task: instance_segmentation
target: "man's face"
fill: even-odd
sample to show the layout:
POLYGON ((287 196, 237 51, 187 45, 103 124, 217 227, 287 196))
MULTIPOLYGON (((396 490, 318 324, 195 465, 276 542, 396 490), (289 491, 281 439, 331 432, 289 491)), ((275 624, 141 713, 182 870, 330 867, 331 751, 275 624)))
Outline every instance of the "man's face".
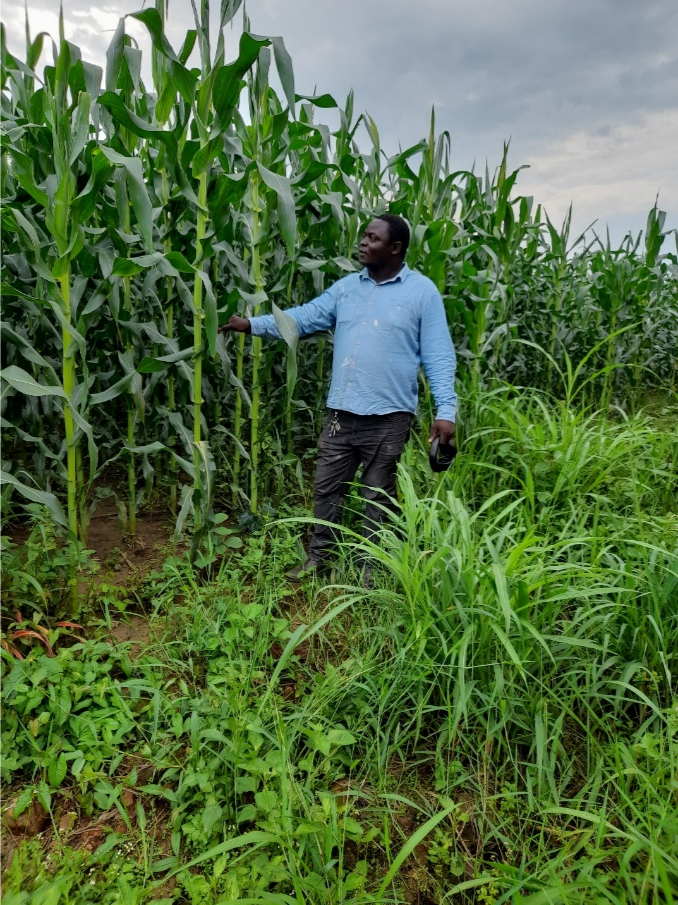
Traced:
POLYGON ((375 219, 368 224, 362 237, 359 248, 359 261, 364 266, 377 268, 391 262, 400 254, 400 242, 392 243, 387 223, 383 220, 375 219))

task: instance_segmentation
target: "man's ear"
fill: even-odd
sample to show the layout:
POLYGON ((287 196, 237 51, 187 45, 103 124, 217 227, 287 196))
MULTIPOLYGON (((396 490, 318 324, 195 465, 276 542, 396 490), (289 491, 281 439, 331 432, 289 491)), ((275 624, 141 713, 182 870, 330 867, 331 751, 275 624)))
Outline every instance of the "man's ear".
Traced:
POLYGON ((392 248, 391 254, 400 256, 402 251, 402 242, 399 240, 393 243, 392 248))

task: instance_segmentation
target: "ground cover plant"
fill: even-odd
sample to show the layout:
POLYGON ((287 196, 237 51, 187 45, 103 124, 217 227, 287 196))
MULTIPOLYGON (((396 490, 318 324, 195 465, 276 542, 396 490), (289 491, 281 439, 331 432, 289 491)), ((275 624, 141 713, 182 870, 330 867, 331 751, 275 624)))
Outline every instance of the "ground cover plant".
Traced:
POLYGON ((678 261, 660 209, 651 210, 645 234, 618 247, 553 226, 539 206, 517 193, 519 171, 509 172, 507 148, 495 173, 453 172, 448 134, 435 134, 388 159, 373 120, 326 95, 298 96, 283 40, 253 36, 247 20, 234 63, 227 63, 223 32, 238 4, 222 4, 217 46, 210 46, 207 3, 196 8, 196 27, 176 51, 164 37, 165 6, 160 2, 132 16, 149 32, 153 85, 142 81, 141 54, 122 18, 102 71, 60 34, 52 63, 37 71, 48 37, 27 38, 25 61, 2 49, 3 663, 3 902, 12 903, 523 903, 666 903, 678 900, 678 399, 678 261), (441 290, 460 357, 460 456, 448 474, 430 474, 424 440, 432 400, 422 383, 421 422, 400 463, 398 513, 373 546, 359 539, 350 512, 337 566, 327 583, 291 588, 285 578, 307 533, 314 443, 326 392, 332 336, 268 345, 216 334, 232 312, 283 314, 353 268, 360 227, 386 209, 407 216, 414 234, 408 262, 430 276, 441 290), (121 558, 143 543, 148 509, 167 512, 167 546, 149 571, 131 571, 123 582, 91 547, 107 503, 120 526, 121 558), (354 562, 365 551, 375 560, 376 589, 364 591, 354 562))

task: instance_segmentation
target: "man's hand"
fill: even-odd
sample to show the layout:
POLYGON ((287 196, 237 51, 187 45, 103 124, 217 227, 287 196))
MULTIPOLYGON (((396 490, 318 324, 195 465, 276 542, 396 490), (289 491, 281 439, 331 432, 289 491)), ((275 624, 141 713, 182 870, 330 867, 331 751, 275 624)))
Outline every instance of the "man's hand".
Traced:
POLYGON ((226 324, 218 327, 218 333, 234 331, 234 332, 250 334, 251 330, 250 320, 234 314, 230 318, 226 324))
POLYGON ((433 422, 429 438, 429 443, 432 443, 437 436, 440 440, 441 445, 447 444, 454 438, 456 430, 455 423, 447 420, 442 420, 438 419, 433 422))

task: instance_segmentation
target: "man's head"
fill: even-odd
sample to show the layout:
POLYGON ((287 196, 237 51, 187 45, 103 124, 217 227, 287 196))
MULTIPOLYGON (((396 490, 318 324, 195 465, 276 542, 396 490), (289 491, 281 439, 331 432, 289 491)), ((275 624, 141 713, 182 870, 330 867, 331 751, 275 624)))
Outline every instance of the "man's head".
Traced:
POLYGON ((391 214, 382 214, 371 221, 367 226, 360 243, 359 252, 360 263, 370 268, 379 269, 403 261, 409 244, 410 232, 408 225, 401 217, 391 214))

